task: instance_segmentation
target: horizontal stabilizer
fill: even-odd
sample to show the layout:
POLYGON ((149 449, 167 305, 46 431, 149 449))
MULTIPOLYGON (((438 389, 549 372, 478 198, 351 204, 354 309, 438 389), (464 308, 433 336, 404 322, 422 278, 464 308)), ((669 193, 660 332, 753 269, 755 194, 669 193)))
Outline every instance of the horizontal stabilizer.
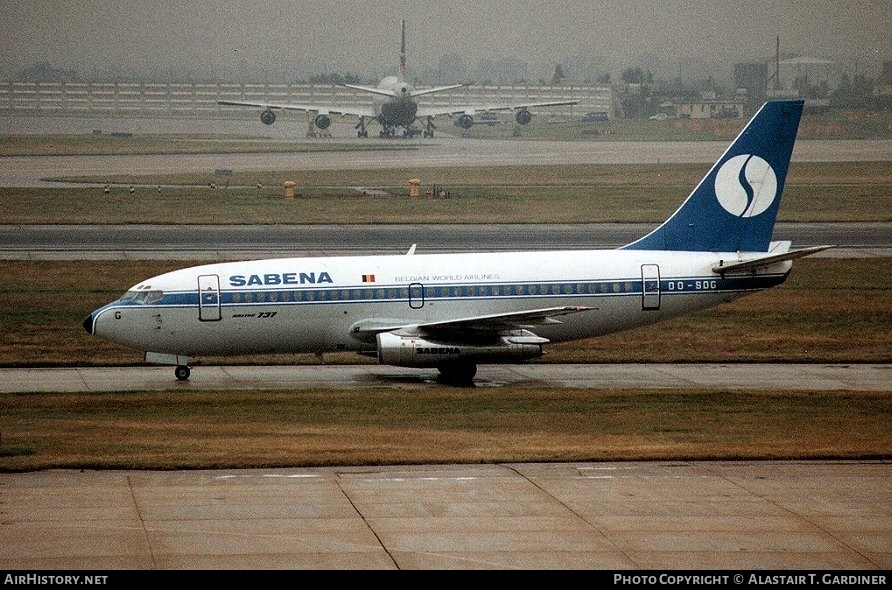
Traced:
POLYGON ((396 93, 390 90, 374 87, 365 86, 349 84, 341 84, 340 86, 353 89, 358 90, 365 92, 384 96, 392 98, 396 97, 398 95, 396 93))
POLYGON ((421 96, 440 92, 468 86, 471 84, 455 84, 451 85, 431 88, 419 90, 415 89, 412 93, 413 96, 421 96))
POLYGON ((769 254, 752 259, 732 261, 720 260, 718 264, 713 267, 713 272, 722 273, 750 269, 765 266, 770 264, 799 258, 817 253, 835 247, 832 245, 818 246, 785 252, 777 254, 769 254))

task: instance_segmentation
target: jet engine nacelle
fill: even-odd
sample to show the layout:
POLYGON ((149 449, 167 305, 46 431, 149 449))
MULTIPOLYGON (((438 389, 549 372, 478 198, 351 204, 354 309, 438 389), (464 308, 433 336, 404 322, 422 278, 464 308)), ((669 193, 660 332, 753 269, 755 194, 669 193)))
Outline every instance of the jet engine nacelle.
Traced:
POLYGON ((542 342, 548 342, 544 339, 504 336, 496 338, 490 343, 473 345, 443 341, 433 341, 411 336, 402 336, 389 332, 377 334, 378 359, 381 364, 408 367, 436 367, 446 364, 465 361, 470 362, 515 362, 540 357, 542 353, 542 342))
POLYGON ((275 122, 276 118, 275 114, 272 110, 268 109, 261 112, 260 118, 261 122, 266 125, 271 125, 275 122))
POLYGON ((329 116, 322 114, 320 114, 315 117, 314 122, 315 126, 319 129, 323 130, 328 128, 331 124, 331 120, 329 116))
POLYGON ((516 122, 521 125, 529 124, 532 118, 532 114, 526 109, 521 109, 516 112, 515 117, 516 122))
POLYGON ((457 124, 460 128, 469 129, 473 126, 474 122, 472 115, 464 114, 459 117, 457 124))

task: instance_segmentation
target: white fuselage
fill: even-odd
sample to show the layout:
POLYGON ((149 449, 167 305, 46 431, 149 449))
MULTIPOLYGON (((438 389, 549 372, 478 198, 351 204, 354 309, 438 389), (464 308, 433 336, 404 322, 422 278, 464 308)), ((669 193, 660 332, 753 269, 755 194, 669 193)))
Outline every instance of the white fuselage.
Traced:
POLYGON ((417 103, 412 96, 412 86, 395 76, 387 76, 378 85, 378 89, 391 93, 391 97, 377 103, 373 107, 381 124, 390 127, 408 127, 414 123, 418 107, 417 103))
POLYGON ((582 251, 293 258, 211 264, 167 273, 135 285, 124 297, 95 311, 84 325, 95 335, 144 351, 191 356, 198 355, 348 351, 375 351, 375 340, 356 328, 372 324, 415 325, 442 320, 562 306, 590 308, 534 327, 535 335, 556 342, 596 336, 647 324, 714 305, 783 282, 791 266, 789 262, 776 263, 761 270, 723 276, 711 270, 718 261, 737 258, 737 254, 627 250, 582 251))

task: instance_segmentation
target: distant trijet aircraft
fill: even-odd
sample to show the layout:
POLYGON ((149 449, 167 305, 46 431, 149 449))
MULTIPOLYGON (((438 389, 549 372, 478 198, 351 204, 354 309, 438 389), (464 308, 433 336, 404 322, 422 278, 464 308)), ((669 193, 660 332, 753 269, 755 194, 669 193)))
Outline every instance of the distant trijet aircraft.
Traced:
POLYGON ((573 100, 453 107, 425 107, 418 104, 416 99, 422 96, 466 86, 468 84, 457 84, 417 90, 406 80, 406 46, 405 21, 402 21, 402 41, 398 75, 384 77, 376 87, 348 84, 342 86, 384 97, 371 104, 343 106, 296 104, 282 104, 254 101, 217 101, 221 105, 258 107, 262 109, 260 120, 268 126, 276 121, 276 110, 292 110, 315 113, 314 126, 321 130, 327 129, 331 123, 331 115, 348 115, 360 117, 356 127, 358 137, 368 137, 367 123, 376 122, 382 126, 381 137, 396 137, 403 128, 402 136, 410 136, 414 134, 416 120, 424 122, 423 137, 433 137, 435 126, 432 120, 439 116, 452 116, 459 127, 469 130, 474 124, 474 116, 478 113, 497 111, 515 111, 515 121, 524 126, 531 121, 532 115, 529 109, 538 107, 574 105, 579 101, 573 100))

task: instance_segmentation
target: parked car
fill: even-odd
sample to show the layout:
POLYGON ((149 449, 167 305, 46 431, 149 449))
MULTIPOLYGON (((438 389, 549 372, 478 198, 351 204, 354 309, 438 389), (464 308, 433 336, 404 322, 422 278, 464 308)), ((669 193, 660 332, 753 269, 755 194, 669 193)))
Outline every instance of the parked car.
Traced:
POLYGON ((723 109, 724 110, 713 112, 710 117, 716 119, 737 118, 741 117, 737 109, 723 109))
POLYGON ((609 120, 609 116, 607 112, 601 111, 595 112, 589 112, 585 114, 582 120, 584 122, 605 122, 609 120))

